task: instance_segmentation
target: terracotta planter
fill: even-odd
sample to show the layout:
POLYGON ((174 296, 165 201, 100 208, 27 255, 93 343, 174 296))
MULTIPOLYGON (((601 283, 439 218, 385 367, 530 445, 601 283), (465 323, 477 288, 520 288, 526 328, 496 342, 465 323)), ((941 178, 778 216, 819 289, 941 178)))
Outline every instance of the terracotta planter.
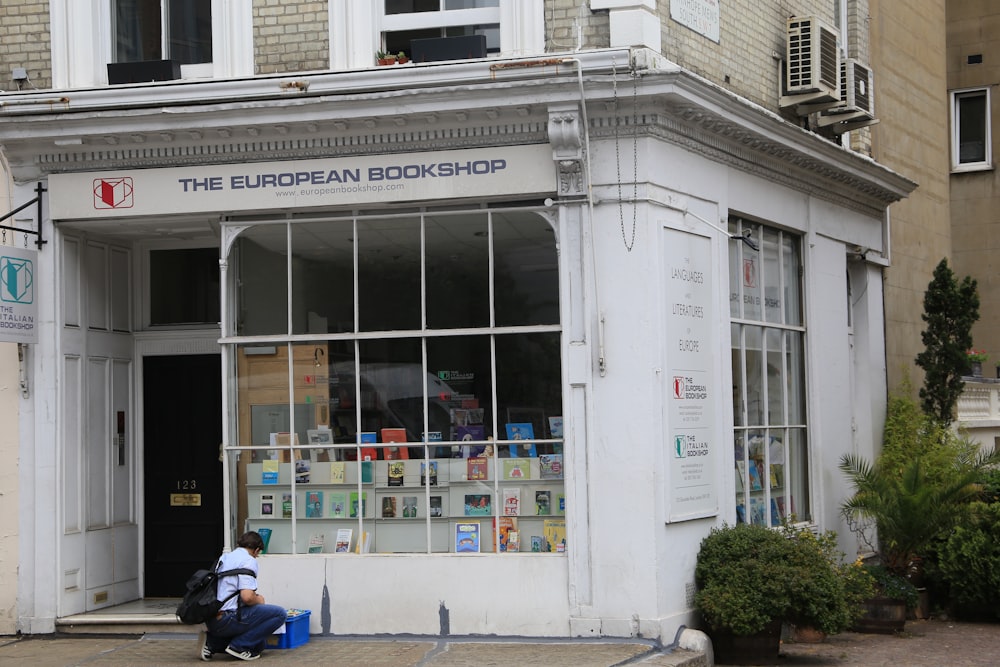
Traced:
POLYGON ((782 623, 777 621, 771 623, 764 631, 756 635, 744 636, 737 636, 727 632, 715 631, 710 631, 713 647, 714 658, 717 664, 736 665, 764 665, 774 663, 778 658, 779 654, 782 623))
POLYGON ((865 610, 865 615, 855 623, 853 630, 857 632, 881 634, 892 634, 901 632, 904 628, 907 615, 906 602, 900 599, 877 597, 866 600, 862 605, 865 610))

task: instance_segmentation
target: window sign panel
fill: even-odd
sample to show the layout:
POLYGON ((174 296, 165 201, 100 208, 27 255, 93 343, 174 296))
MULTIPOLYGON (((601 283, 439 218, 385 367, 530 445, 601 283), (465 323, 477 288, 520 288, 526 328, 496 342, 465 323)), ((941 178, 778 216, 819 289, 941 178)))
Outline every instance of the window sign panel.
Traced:
POLYGON ((667 395, 669 432, 664 443, 668 449, 669 483, 665 491, 669 522, 715 515, 718 508, 715 470, 718 444, 715 440, 714 406, 718 398, 718 389, 715 385, 715 331, 712 299, 714 274, 710 238, 670 229, 664 232, 663 253, 666 264, 666 336, 669 390, 667 395))
POLYGON ((720 41, 720 13, 719 0, 670 0, 670 18, 701 35, 717 43, 720 41))

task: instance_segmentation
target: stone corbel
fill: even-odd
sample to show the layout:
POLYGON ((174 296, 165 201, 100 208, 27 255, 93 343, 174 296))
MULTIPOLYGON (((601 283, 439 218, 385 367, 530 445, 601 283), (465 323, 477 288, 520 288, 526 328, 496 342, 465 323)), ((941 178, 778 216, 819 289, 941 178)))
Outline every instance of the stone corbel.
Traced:
POLYGON ((583 158, 583 144, 581 130, 580 112, 577 105, 558 105, 549 108, 548 134, 553 156, 558 172, 559 196, 584 194, 585 188, 582 162, 583 158))

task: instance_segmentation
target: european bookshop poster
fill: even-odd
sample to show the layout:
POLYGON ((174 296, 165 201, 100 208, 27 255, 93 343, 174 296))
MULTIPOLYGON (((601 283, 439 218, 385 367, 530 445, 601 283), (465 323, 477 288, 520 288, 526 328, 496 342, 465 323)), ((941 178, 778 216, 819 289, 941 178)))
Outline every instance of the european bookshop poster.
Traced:
POLYGON ((714 280, 718 273, 713 267, 711 238, 672 229, 666 229, 663 238, 663 254, 665 258, 666 336, 668 370, 667 374, 668 430, 664 434, 669 484, 665 492, 669 523, 718 514, 716 475, 717 444, 713 408, 718 395, 714 353, 718 346, 717 319, 713 305, 714 280))

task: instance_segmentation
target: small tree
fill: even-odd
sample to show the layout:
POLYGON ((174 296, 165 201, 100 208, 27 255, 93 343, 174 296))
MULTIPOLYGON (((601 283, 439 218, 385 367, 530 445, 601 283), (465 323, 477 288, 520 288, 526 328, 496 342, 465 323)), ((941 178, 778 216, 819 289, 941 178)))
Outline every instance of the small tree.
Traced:
POLYGON ((972 346, 971 327, 979 318, 979 300, 976 281, 967 276, 959 284, 949 266, 946 259, 942 259, 936 268, 924 296, 924 311, 922 318, 927 324, 927 328, 921 333, 925 350, 917 355, 915 363, 925 371, 924 383, 919 393, 923 410, 942 423, 950 423, 953 418, 954 408, 963 390, 962 377, 968 366, 966 352, 972 346))

